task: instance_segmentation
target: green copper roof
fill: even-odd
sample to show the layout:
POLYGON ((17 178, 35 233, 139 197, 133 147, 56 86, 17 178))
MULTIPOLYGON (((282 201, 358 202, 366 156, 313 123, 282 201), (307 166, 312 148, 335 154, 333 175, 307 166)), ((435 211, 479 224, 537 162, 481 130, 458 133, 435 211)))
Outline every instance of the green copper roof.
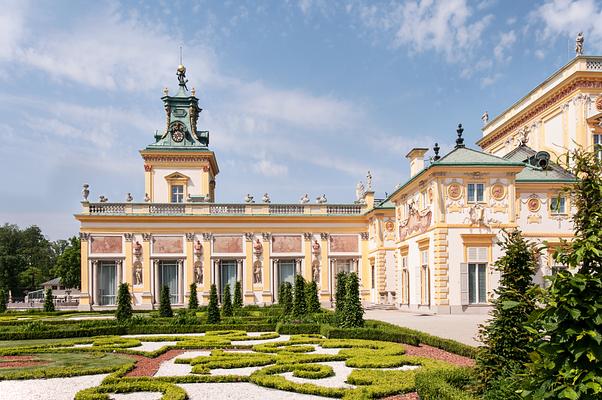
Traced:
POLYGON ((463 147, 456 147, 455 149, 437 161, 433 161, 431 165, 448 165, 452 166, 477 165, 500 166, 520 166, 524 163, 499 157, 483 152, 463 147))

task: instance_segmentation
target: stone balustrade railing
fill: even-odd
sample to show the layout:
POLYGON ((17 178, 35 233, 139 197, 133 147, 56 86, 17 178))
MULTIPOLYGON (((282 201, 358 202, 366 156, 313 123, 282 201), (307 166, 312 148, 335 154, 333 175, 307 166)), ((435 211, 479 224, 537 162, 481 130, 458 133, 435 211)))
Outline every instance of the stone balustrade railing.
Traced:
POLYGON ((93 203, 84 201, 82 214, 87 215, 359 215, 368 210, 365 205, 353 204, 269 204, 261 203, 227 204, 205 203, 93 203))

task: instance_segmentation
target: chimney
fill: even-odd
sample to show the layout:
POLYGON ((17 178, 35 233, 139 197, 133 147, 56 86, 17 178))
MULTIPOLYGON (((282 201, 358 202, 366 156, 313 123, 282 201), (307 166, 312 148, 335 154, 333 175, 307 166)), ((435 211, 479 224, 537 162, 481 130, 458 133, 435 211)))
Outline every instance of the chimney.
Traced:
POLYGON ((425 165, 424 161, 424 157, 429 148, 414 148, 405 156, 410 162, 410 178, 414 177, 417 174, 424 169, 425 165))

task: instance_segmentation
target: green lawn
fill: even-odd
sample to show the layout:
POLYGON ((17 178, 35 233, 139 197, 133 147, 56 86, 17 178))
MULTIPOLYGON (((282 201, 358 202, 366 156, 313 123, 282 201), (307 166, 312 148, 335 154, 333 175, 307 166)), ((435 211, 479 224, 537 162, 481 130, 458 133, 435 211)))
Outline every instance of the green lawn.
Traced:
MULTIPOLYGON (((68 338, 59 338, 55 339, 41 339, 19 340, 0 340, 0 349, 5 348, 9 348, 34 346, 67 343, 72 342, 78 339, 68 338)), ((85 337, 82 341, 86 341, 85 337)))

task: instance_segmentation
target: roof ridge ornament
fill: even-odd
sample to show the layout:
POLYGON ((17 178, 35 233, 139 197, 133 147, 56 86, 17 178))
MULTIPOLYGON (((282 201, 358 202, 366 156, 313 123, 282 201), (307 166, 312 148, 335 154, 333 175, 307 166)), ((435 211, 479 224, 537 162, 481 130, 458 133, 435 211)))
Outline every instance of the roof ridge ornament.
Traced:
POLYGON ((434 160, 435 162, 441 159, 441 157, 439 155, 440 148, 438 144, 439 143, 435 143, 435 146, 433 148, 435 155, 433 158, 433 162, 434 160))
POLYGON ((456 140, 456 144, 455 148, 463 148, 465 147, 464 143, 464 139, 462 136, 462 134, 464 130, 461 123, 457 125, 459 126, 458 127, 456 131, 458 136, 458 137, 456 140))

